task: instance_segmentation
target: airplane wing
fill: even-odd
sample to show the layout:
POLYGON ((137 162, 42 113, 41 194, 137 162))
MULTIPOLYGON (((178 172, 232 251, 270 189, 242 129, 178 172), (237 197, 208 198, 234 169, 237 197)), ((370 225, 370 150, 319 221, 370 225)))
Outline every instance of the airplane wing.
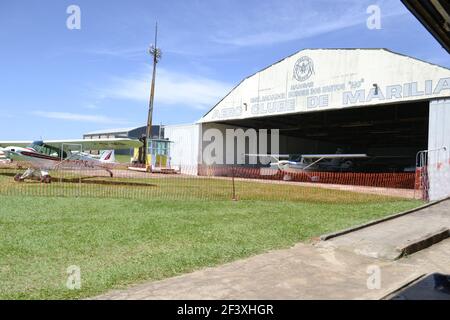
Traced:
POLYGON ((245 154, 246 156, 253 157, 270 157, 283 158, 287 158, 291 155, 287 154, 245 154))
POLYGON ((32 142, 33 141, 0 141, 0 148, 3 148, 11 146, 21 147, 25 147, 29 146, 32 142))
POLYGON ((85 139, 63 140, 44 140, 45 145, 54 146, 52 147, 61 148, 63 144, 65 150, 80 150, 79 146, 81 145, 83 150, 109 150, 126 149, 142 147, 143 145, 142 141, 132 139, 124 138, 109 138, 107 139, 85 139))
POLYGON ((347 159, 352 158, 366 158, 369 156, 366 154, 312 154, 310 155, 303 155, 301 156, 305 159, 336 159, 343 158, 347 159))
POLYGON ((272 158, 276 161, 281 161, 278 159, 285 158, 289 158, 290 155, 286 154, 245 154, 246 156, 253 157, 267 157, 272 158))

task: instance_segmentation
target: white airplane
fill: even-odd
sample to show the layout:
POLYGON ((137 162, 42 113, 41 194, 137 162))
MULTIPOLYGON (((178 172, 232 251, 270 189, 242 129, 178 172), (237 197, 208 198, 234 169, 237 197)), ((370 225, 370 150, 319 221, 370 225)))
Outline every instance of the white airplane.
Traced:
POLYGON ((113 174, 111 170, 118 163, 115 163, 114 150, 135 148, 143 146, 142 141, 123 138, 112 138, 108 139, 89 139, 63 140, 39 141, 30 142, 26 141, 0 141, 0 151, 11 161, 23 161, 31 165, 23 174, 17 174, 13 179, 19 182, 28 179, 38 179, 42 182, 47 183, 51 182, 50 170, 61 169, 70 169, 83 167, 90 168, 97 168, 106 170, 112 178, 113 174), (96 157, 87 153, 82 150, 104 150, 100 157, 96 157))
POLYGON ((289 173, 293 173, 313 171, 343 171, 350 170, 354 165, 350 159, 361 158, 368 158, 368 154, 343 154, 339 148, 335 154, 313 154, 295 155, 281 154, 277 155, 265 154, 248 154, 248 156, 269 157, 274 159, 276 161, 270 163, 270 168, 283 171, 289 173), (279 160, 282 158, 288 158, 288 160, 279 160))
POLYGON ((5 156, 7 155, 4 154, 4 152, 0 151, 0 164, 6 164, 11 162, 11 160, 5 156))

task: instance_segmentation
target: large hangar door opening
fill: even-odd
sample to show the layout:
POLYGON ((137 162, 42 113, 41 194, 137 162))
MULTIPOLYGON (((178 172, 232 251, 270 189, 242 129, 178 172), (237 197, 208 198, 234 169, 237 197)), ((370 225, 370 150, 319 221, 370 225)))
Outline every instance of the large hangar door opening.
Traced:
POLYGON ((355 165, 351 170, 355 172, 411 172, 415 170, 417 151, 428 149, 429 101, 422 102, 391 105, 380 105, 372 107, 351 108, 338 110, 256 118, 226 122, 226 124, 245 128, 268 129, 276 128, 280 129, 280 154, 299 154, 335 153, 339 148, 341 153, 364 153, 370 156, 366 159, 355 160, 355 165))

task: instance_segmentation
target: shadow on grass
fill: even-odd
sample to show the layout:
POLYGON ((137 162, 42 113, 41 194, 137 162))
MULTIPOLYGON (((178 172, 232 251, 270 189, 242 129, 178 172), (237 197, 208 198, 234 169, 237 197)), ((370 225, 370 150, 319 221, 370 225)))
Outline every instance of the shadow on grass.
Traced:
MULTIPOLYGON (((86 176, 84 177, 63 178, 57 177, 52 177, 52 182, 76 183, 90 184, 97 185, 105 185, 124 186, 147 187, 157 187, 157 184, 146 183, 122 181, 108 180, 96 180, 99 178, 109 179, 103 176, 86 176)), ((17 173, 3 172, 0 175, 1 176, 14 177, 17 173)), ((38 179, 31 179, 30 183, 31 182, 39 182, 38 179)), ((21 183, 27 183, 26 182, 21 183)))

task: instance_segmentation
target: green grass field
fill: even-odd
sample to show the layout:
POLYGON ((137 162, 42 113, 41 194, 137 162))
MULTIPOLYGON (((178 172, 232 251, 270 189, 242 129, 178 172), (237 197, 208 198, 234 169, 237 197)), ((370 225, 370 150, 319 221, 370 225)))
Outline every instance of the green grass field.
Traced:
POLYGON ((129 164, 130 162, 130 160, 132 156, 130 155, 115 154, 115 161, 120 163, 129 164))
POLYGON ((278 184, 249 181, 236 181, 236 193, 239 201, 232 201, 232 185, 230 180, 207 177, 186 177, 175 175, 147 175, 143 178, 108 178, 96 176, 81 176, 69 171, 53 172, 54 181, 50 184, 43 184, 36 181, 14 182, 12 178, 18 169, 2 169, 0 173, 0 233, 2 237, 0 244, 0 299, 64 299, 88 297, 113 289, 148 280, 156 280, 231 261, 279 248, 285 248, 328 232, 334 231, 417 206, 421 202, 389 197, 286 184, 278 184), (81 290, 68 290, 65 285, 67 278, 66 269, 73 264, 81 268, 82 284, 81 290))
POLYGON ((238 201, 222 200, 190 200, 132 199, 14 196, 0 196, 0 258, 0 299, 66 299, 87 297, 143 281, 156 280, 231 261, 279 248, 285 248, 301 241, 307 241, 313 237, 417 206, 421 202, 329 190, 325 192, 312 188, 299 193, 289 201, 266 201, 256 200, 257 196, 273 190, 268 184, 253 184, 250 199, 238 201), (74 264, 81 268, 82 286, 80 290, 68 290, 65 285, 67 280, 66 269, 74 264))

